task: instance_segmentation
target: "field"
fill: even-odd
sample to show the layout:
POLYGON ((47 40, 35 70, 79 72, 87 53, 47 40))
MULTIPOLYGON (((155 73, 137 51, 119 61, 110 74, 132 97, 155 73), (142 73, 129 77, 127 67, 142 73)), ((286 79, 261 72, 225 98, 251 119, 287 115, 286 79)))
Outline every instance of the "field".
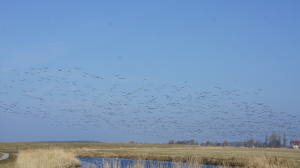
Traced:
POLYGON ((201 160, 201 164, 220 165, 224 165, 238 167, 268 167, 277 165, 277 167, 300 167, 300 150, 297 150, 285 148, 246 148, 242 147, 238 148, 234 147, 201 147, 192 145, 160 144, 120 144, 98 143, 0 143, 0 152, 10 153, 9 158, 0 162, 0 167, 13 167, 16 162, 18 152, 26 150, 37 150, 62 149, 72 153, 77 157, 88 157, 99 158, 103 157, 110 158, 120 158, 163 161, 171 161, 187 163, 201 160))

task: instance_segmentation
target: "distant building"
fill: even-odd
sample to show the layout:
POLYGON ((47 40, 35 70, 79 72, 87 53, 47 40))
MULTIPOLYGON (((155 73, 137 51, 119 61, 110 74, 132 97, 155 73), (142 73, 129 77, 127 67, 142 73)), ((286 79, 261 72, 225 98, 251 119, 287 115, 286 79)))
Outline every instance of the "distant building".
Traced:
POLYGON ((300 143, 300 141, 290 141, 290 144, 293 149, 299 149, 300 143))

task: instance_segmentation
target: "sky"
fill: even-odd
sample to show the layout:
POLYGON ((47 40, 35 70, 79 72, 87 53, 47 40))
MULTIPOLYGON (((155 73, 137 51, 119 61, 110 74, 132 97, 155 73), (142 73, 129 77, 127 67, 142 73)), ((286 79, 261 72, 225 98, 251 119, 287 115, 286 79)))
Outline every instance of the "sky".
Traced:
POLYGON ((127 143, 131 141, 142 143, 166 143, 170 140, 187 140, 219 142, 236 142, 252 139, 263 142, 266 136, 276 132, 282 136, 285 132, 288 140, 300 140, 299 128, 300 118, 300 21, 300 1, 232 1, 182 1, 178 0, 152 1, 138 1, 134 0, 122 1, 61 1, 51 0, 41 1, 1 0, 0 5, 0 49, 1 57, 0 142, 56 141, 91 140, 109 143, 127 143))

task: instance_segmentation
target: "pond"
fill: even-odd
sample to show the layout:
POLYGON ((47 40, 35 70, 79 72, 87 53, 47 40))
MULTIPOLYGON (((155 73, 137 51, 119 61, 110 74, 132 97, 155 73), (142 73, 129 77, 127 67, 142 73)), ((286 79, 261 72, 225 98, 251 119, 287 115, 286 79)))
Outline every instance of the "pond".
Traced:
POLYGON ((196 165, 181 163, 166 162, 158 161, 138 160, 123 159, 109 158, 79 158, 80 162, 81 162, 82 166, 81 168, 142 168, 191 168, 222 168, 219 166, 215 166, 205 165, 199 166, 201 165, 196 165))

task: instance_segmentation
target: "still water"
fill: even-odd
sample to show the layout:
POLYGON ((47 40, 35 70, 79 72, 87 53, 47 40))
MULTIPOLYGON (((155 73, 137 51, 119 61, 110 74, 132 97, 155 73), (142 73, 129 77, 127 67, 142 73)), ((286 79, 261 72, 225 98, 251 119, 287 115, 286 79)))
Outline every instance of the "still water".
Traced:
POLYGON ((219 166, 208 166, 210 165, 196 166, 191 164, 179 163, 166 162, 156 161, 151 161, 141 160, 141 161, 126 159, 106 158, 79 158, 80 162, 81 162, 82 166, 81 168, 127 168, 125 167, 132 168, 138 168, 142 167, 149 168, 180 168, 222 168, 219 166), (140 165, 145 165, 143 166, 140 165))

